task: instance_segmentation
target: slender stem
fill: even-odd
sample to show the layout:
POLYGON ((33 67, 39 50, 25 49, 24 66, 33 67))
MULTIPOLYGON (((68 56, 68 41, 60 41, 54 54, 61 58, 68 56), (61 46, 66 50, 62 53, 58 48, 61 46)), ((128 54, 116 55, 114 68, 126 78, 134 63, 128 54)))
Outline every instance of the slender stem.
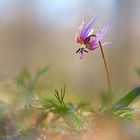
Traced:
POLYGON ((99 44, 102 56, 105 68, 107 77, 108 84, 109 90, 109 108, 110 110, 112 105, 112 101, 111 88, 111 84, 109 72, 106 60, 102 46, 101 42, 99 40, 99 44))

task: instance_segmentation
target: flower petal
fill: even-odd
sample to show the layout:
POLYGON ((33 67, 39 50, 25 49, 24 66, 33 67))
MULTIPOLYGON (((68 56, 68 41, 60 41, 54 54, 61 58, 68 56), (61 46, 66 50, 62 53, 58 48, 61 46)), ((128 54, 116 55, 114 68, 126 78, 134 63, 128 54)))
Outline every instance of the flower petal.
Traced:
POLYGON ((87 38, 92 29, 92 28, 96 21, 99 16, 98 14, 95 18, 91 19, 83 29, 80 35, 80 38, 83 39, 87 38))
POLYGON ((101 30, 97 33, 95 39, 96 43, 97 43, 101 40, 102 40, 104 36, 108 30, 111 24, 106 25, 102 30, 101 30))
POLYGON ((92 34, 94 31, 94 29, 90 29, 92 30, 88 33, 88 36, 92 35, 92 34))
POLYGON ((80 55, 80 60, 84 59, 83 58, 83 52, 81 52, 80 55))
POLYGON ((87 49, 92 50, 96 49, 98 46, 98 44, 94 44, 94 42, 89 42, 87 46, 86 47, 87 49))
POLYGON ((78 44, 79 42, 80 37, 79 39, 79 37, 81 32, 82 32, 84 25, 84 19, 78 28, 76 33, 75 40, 78 44))
POLYGON ((102 46, 107 46, 113 43, 111 42, 113 41, 108 41, 103 43, 102 42, 102 46))
MULTIPOLYGON (((94 44, 94 42, 89 42, 89 47, 88 45, 87 49, 92 50, 94 50, 99 47, 99 44, 94 44)), ((108 46, 108 45, 112 44, 112 41, 109 41, 102 43, 103 48, 104 46, 108 46)))

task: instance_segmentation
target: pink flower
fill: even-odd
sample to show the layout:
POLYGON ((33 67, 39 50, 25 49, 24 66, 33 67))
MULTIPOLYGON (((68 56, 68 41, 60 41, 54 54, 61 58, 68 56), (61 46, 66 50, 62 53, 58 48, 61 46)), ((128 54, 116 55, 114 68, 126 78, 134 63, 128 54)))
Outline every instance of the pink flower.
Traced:
MULTIPOLYGON (((102 29, 98 32, 97 32, 96 36, 95 34, 93 34, 94 29, 93 31, 93 26, 95 23, 98 17, 98 14, 96 17, 92 19, 85 25, 83 20, 82 24, 78 27, 75 38, 75 40, 78 44, 79 42, 81 46, 76 52, 76 53, 80 53, 81 54, 80 58, 81 60, 83 56, 83 52, 87 52, 88 54, 88 50, 90 51, 94 50, 99 47, 99 41, 101 41, 108 30, 110 25, 110 24, 107 25, 102 29)), ((105 46, 111 44, 111 41, 107 41, 109 42, 102 43, 102 46, 105 46)))

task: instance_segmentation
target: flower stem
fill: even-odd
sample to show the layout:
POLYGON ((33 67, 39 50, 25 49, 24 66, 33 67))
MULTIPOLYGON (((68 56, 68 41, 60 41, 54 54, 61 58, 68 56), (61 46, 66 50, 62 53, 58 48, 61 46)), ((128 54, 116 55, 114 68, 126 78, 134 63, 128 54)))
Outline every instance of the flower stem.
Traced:
POLYGON ((111 88, 111 84, 109 72, 106 60, 102 46, 101 42, 99 40, 99 44, 102 56, 104 64, 107 77, 108 84, 109 90, 109 108, 110 110, 112 105, 112 101, 111 88))

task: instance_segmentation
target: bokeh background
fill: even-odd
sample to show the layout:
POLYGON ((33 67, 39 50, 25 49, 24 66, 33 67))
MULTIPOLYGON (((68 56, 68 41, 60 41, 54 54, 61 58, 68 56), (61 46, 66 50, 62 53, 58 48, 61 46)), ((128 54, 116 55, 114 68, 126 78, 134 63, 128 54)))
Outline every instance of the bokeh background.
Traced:
POLYGON ((53 88, 62 87, 65 83, 70 92, 84 94, 90 94, 99 90, 107 87, 106 77, 105 75, 103 63, 99 49, 95 51, 85 55, 83 61, 80 61, 79 57, 75 52, 80 45, 74 42, 75 33, 79 25, 83 19, 87 22, 89 20, 99 14, 100 16, 94 28, 96 32, 105 25, 111 22, 112 24, 103 41, 112 40, 113 44, 108 47, 104 48, 105 53, 108 60, 112 84, 114 89, 120 88, 121 89, 128 89, 135 86, 140 82, 136 72, 136 68, 140 67, 140 26, 139 28, 140 20, 140 0, 0 0, 0 81, 3 81, 7 79, 16 77, 22 68, 27 66, 33 74, 38 68, 48 65, 50 69, 48 73, 48 82, 50 85, 50 89, 53 88))

